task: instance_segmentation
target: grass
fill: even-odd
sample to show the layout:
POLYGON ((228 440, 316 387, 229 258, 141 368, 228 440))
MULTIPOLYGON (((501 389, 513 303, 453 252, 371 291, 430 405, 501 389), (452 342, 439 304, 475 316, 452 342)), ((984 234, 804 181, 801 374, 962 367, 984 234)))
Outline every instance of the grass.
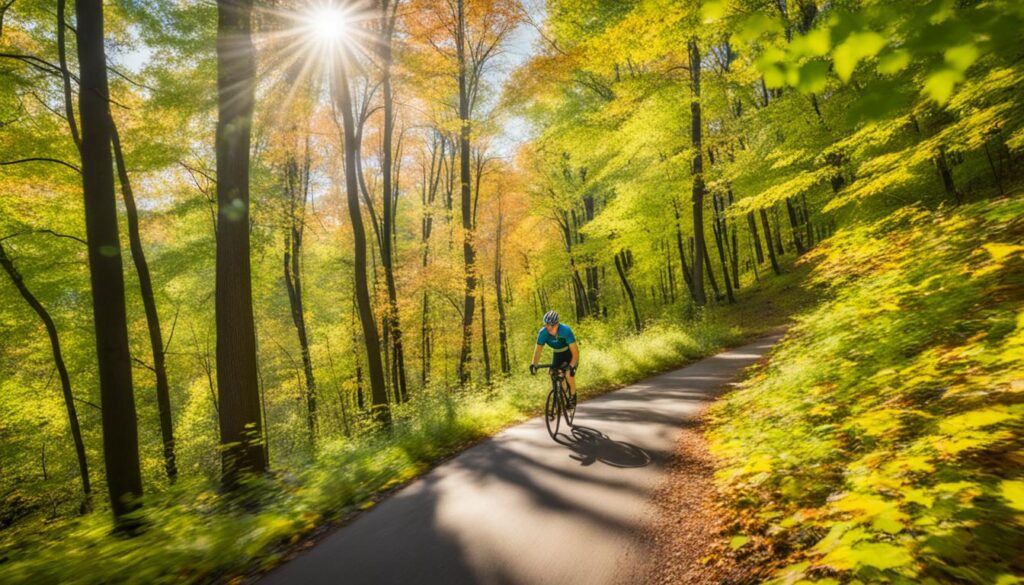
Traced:
POLYGON ((1018 197, 934 212, 910 206, 881 220, 845 227, 813 254, 814 267, 810 284, 827 288, 826 301, 800 315, 767 364, 712 409, 711 447, 722 463, 717 479, 733 518, 733 536, 749 538, 741 551, 772 567, 771 584, 857 582, 1011 584, 1024 575, 1024 390, 1024 202, 1018 197))
MULTIPOLYGON (((395 424, 389 434, 366 427, 354 439, 323 444, 310 466, 278 471, 247 486, 245 503, 221 495, 214 485, 199 480, 182 481, 164 493, 147 496, 141 514, 147 529, 135 538, 112 537, 110 518, 101 512, 58 524, 36 527, 33 534, 8 535, 0 559, 0 572, 5 583, 58 582, 68 584, 141 582, 152 583, 198 583, 220 581, 273 567, 304 537, 374 505, 380 495, 417 477, 438 462, 503 429, 540 413, 547 386, 521 373, 502 380, 492 388, 453 393, 435 389, 419 393, 409 403, 395 409, 395 424)), ((808 271, 802 267, 778 279, 766 279, 743 290, 738 306, 711 308, 684 322, 665 320, 650 322, 641 335, 623 335, 613 326, 599 322, 584 323, 576 327, 584 355, 578 386, 582 398, 599 394, 756 337, 785 322, 790 311, 808 301, 808 295, 795 287, 808 271)))

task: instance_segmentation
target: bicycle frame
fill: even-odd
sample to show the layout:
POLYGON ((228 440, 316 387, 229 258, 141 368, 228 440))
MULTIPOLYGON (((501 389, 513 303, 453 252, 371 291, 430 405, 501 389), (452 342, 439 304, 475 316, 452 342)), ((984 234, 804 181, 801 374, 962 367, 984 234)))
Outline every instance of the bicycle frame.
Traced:
POLYGON ((576 408, 569 409, 569 397, 565 385, 565 370, 561 368, 553 368, 549 365, 538 365, 536 369, 549 369, 553 388, 549 391, 545 405, 545 421, 550 435, 555 439, 562 418, 571 429, 576 408))

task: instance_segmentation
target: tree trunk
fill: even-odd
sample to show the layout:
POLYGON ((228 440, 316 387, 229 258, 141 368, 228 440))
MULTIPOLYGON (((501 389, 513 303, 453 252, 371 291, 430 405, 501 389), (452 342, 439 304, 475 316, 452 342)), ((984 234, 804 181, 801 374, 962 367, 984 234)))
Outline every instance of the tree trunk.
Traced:
POLYGON ((635 300, 634 294, 626 276, 625 257, 625 252, 620 252, 615 255, 615 266, 624 290, 628 298, 632 310, 634 326, 637 333, 641 332, 641 323, 635 300))
POLYGON ((696 243, 693 270, 693 292, 694 302, 698 305, 706 305, 706 300, 702 272, 706 258, 706 248, 704 242, 703 215, 703 202, 705 191, 703 176, 703 161, 700 89, 700 66, 701 59, 696 39, 692 37, 688 43, 691 79, 691 139, 694 152, 692 166, 692 195, 694 235, 696 243))
POLYGON ((663 246, 665 255, 666 267, 668 278, 668 283, 671 302, 675 303, 676 287, 676 282, 674 272, 674 268, 671 257, 670 246, 663 241, 663 246))
POLYGON ((804 255, 805 250, 799 230, 799 222, 797 218, 796 211, 792 203, 791 198, 787 197, 785 202, 790 223, 792 237, 798 256, 804 255))
MULTIPOLYGON (((731 233, 731 242, 730 246, 731 254, 731 261, 734 290, 739 290, 740 286, 739 271, 739 260, 738 229, 733 219, 731 231, 729 228, 725 213, 725 206, 723 200, 722 211, 722 217, 723 229, 726 234, 731 233)), ((733 195, 730 187, 728 194, 729 206, 733 205, 733 195)))
POLYGON ((431 364, 430 341, 429 314, 430 314, 429 297, 428 293, 425 289, 422 296, 421 347, 421 366, 422 370, 421 379, 421 383, 425 388, 431 379, 429 375, 431 364))
MULTIPOLYGON (((431 161, 428 174, 423 178, 423 188, 421 192, 421 202, 423 210, 423 217, 421 225, 422 235, 421 239, 422 245, 421 268, 425 274, 428 265, 430 249, 429 245, 433 224, 433 206, 444 170, 445 152, 446 139, 435 129, 432 137, 431 150, 431 161)), ((422 295, 421 328, 421 365, 422 369, 421 382, 424 387, 429 383, 431 362, 430 339, 430 316, 429 290, 425 287, 422 295)))
POLYGON ((317 392, 309 344, 302 292, 302 266, 301 259, 305 220, 305 213, 308 197, 308 182, 309 154, 307 145, 301 177, 297 161, 291 155, 286 164, 286 189, 289 205, 287 224, 288 234, 285 240, 285 249, 283 259, 284 278, 288 295, 291 314, 300 346, 302 358, 305 382, 307 410, 307 423, 310 445, 315 444, 317 424, 317 392))
POLYGON ((393 18, 388 12, 389 1, 385 0, 382 4, 383 18, 382 37, 379 45, 382 63, 383 115, 384 113, 382 173, 383 185, 383 232, 381 242, 381 262, 384 269, 389 303, 386 313, 386 329, 390 332, 396 378, 396 394, 401 402, 408 401, 408 396, 403 345, 397 301, 397 294, 394 273, 394 253, 392 249, 395 224, 394 194, 396 190, 393 185, 394 175, 393 165, 394 104, 391 75, 392 57, 391 41, 394 24, 393 18))
POLYGON ((462 317, 462 344, 458 366, 459 385, 464 386, 470 381, 469 363, 471 357, 472 327, 475 308, 477 281, 475 262, 475 244, 471 213, 470 140, 470 116, 467 80, 466 29, 464 0, 457 0, 457 17, 456 48, 458 63, 459 106, 460 130, 460 165, 463 242, 463 251, 465 278, 464 297, 462 317))
POLYGON ((810 220, 810 213, 805 194, 801 194, 801 199, 802 211, 806 236, 806 242, 807 249, 813 248, 815 244, 815 240, 813 226, 812 222, 810 220))
POLYGON ((1005 192, 1002 179, 1002 173, 997 170, 989 146, 989 142, 987 139, 983 145, 987 160, 994 180, 1000 195, 1005 195, 1005 192))
POLYGON ((79 109, 81 120, 83 192, 102 412, 105 469, 112 510, 119 529, 130 532, 138 528, 138 520, 128 520, 125 515, 136 509, 142 493, 136 418, 128 341, 124 283, 114 183, 104 37, 103 4, 97 0, 77 0, 78 52, 80 67, 79 109))
POLYGON ((750 260, 755 278, 755 282, 760 282, 759 271, 759 266, 756 260, 756 254, 754 250, 753 244, 753 240, 748 241, 748 245, 750 249, 750 260))
POLYGON ((177 475, 170 398, 164 346, 154 292, 147 261, 142 247, 139 226, 138 213, 119 138, 115 123, 111 120, 111 135, 117 171, 125 205, 130 248, 139 281, 149 335, 153 361, 153 369, 156 380, 156 391, 166 474, 171 482, 175 481, 177 475))
POLYGON ((782 240, 780 224, 777 207, 773 204, 771 208, 771 212, 773 223, 774 238, 777 254, 781 255, 785 253, 782 240))
POLYGON ((946 155, 944 147, 940 147, 938 155, 934 158, 944 189, 949 196, 953 197, 958 205, 962 203, 962 195, 956 187, 946 155))
MULTIPOLYGON (((585 273, 587 284, 587 303, 590 310, 590 315, 596 318, 600 317, 600 291, 598 267, 594 266, 585 268, 585 273)), ((583 198, 584 206, 584 216, 587 223, 591 222, 595 216, 595 201, 593 195, 588 195, 583 198)), ((580 235, 581 243, 584 236, 580 235)))
POLYGON ((765 236, 766 245, 772 267, 776 275, 781 275, 781 271, 777 259, 775 249, 772 244, 772 235, 769 218, 766 211, 763 207, 759 212, 761 218, 765 236))
POLYGON ((756 260, 757 264, 762 264, 764 261, 764 255, 753 212, 748 212, 747 216, 748 226, 749 227, 756 254, 756 260))
POLYGON ((83 490, 86 500, 86 508, 91 494, 91 486, 85 448, 80 428, 69 376, 63 357, 56 327, 49 313, 29 290, 7 254, 0 239, 0 263, 21 295, 43 322, 49 338, 56 368, 60 378, 64 401, 69 421, 69 426, 73 439, 83 490))
POLYGON ((217 377, 222 459, 222 484, 229 489, 237 488, 242 473, 262 473, 266 467, 258 387, 251 285, 249 199, 249 156, 255 85, 255 53, 251 38, 252 0, 218 0, 218 117, 216 137, 218 220, 216 271, 217 377))
POLYGON ((681 218, 678 203, 673 201, 674 210, 676 222, 676 240, 681 263, 682 271, 684 279, 691 297, 694 301, 696 300, 692 275, 686 261, 684 250, 683 238, 681 226, 681 218))
MULTIPOLYGON (((485 378, 485 382, 489 387, 492 375, 486 323, 486 304, 485 300, 482 296, 480 306, 481 342, 483 355, 485 378)), ((483 288, 485 292, 485 287, 481 287, 483 288)))
POLYGON ((703 261, 704 269, 716 301, 721 300, 722 296, 721 292, 718 286, 714 271, 711 264, 710 256, 705 245, 703 253, 703 261))
POLYGON ((500 197, 498 207, 498 215, 495 250, 495 270, 494 274, 495 284, 495 296, 498 315, 499 347, 502 373, 507 375, 511 372, 507 341, 507 326, 503 292, 502 256, 501 252, 503 221, 503 211, 500 197))
POLYGON ((260 368, 261 358, 259 348, 259 339, 258 330, 254 329, 256 343, 255 347, 256 355, 258 390, 260 406, 261 421, 263 432, 262 440, 263 454, 265 461, 265 468, 269 470, 271 465, 269 444, 270 440, 269 435, 269 430, 267 426, 267 420, 266 397, 264 379, 260 368))
POLYGON ((366 235, 360 211, 356 158, 358 149, 347 68, 350 55, 344 55, 334 74, 333 92, 337 110, 342 114, 346 192, 350 220, 352 224, 354 244, 354 286, 359 318, 365 342, 372 400, 372 411, 374 419, 390 427, 391 417, 381 355, 381 346, 372 307, 367 280, 366 235))
MULTIPOLYGON (((720 261, 723 272, 723 278, 726 290, 726 295, 729 303, 734 305, 735 299, 733 292, 732 284, 730 280, 724 245, 725 234, 722 233, 723 224, 720 220, 718 197, 714 195, 713 204, 715 210, 713 226, 713 231, 720 261)), ((712 273, 709 266, 709 277, 712 273)))
POLYGON ((328 361, 332 377, 338 396, 339 404, 341 411, 344 436, 351 437, 351 429, 348 417, 348 408, 349 400, 348 393, 344 391, 342 386, 339 382, 337 373, 333 359, 333 354, 330 343, 330 336, 324 336, 327 351, 328 361))
POLYGON ((363 371, 360 357, 359 342, 356 324, 357 310, 357 305, 355 287, 353 283, 353 297, 350 326, 352 333, 352 344, 353 360, 355 368, 355 373, 357 396, 357 406, 360 411, 365 410, 365 400, 363 388, 363 371))
MULTIPOLYGON (((57 20, 57 38, 59 63, 62 79, 62 87, 64 95, 65 115, 72 139, 80 153, 82 145, 77 125, 75 120, 71 76, 67 65, 66 52, 66 27, 65 22, 66 0, 57 0, 56 12, 57 20)), ((2 15, 0 15, 0 25, 2 25, 2 15)))

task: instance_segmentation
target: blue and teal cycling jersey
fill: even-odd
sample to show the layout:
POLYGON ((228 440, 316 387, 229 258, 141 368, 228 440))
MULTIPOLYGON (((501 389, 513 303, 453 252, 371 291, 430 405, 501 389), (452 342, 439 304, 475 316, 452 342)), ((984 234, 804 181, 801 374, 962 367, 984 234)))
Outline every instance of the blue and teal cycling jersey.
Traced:
POLYGON ((537 345, 542 345, 546 344, 552 348, 555 352, 562 352, 567 350, 569 345, 576 342, 575 336, 570 328, 564 324, 559 324, 557 331, 555 335, 551 335, 548 331, 546 327, 542 327, 539 332, 537 340, 537 345))

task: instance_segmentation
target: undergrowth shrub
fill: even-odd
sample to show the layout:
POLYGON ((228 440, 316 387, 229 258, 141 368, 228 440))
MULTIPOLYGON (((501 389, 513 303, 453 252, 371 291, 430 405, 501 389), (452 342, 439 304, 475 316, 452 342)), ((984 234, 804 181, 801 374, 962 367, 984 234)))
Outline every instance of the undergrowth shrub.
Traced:
POLYGON ((829 299, 798 318, 767 364, 712 409, 712 446, 722 465, 717 480, 734 515, 738 541, 775 563, 774 583, 827 583, 850 582, 1011 584, 1024 576, 1024 305, 1024 204, 1018 197, 934 212, 910 206, 882 220, 846 227, 810 255, 816 265, 811 282, 829 288, 829 299))
MULTIPOLYGON (((394 407, 390 432, 364 425, 354 427, 351 438, 324 442, 308 465, 274 469, 267 477, 252 481, 238 498, 222 495, 210 480, 185 479, 164 492, 148 494, 141 510, 145 530, 135 538, 112 537, 110 515, 102 510, 77 519, 3 533, 0 537, 0 583, 162 583, 219 582, 239 574, 274 565, 289 546, 305 535, 356 510, 373 507, 378 495, 419 475, 437 461, 542 410, 548 383, 545 376, 532 377, 519 371, 488 386, 475 386, 462 390, 432 387, 413 395, 409 403, 394 407)), ((582 396, 595 394, 716 351, 764 328, 765 321, 747 329, 705 315, 691 321, 653 323, 639 336, 595 323, 576 326, 583 355, 579 379, 582 396)))

